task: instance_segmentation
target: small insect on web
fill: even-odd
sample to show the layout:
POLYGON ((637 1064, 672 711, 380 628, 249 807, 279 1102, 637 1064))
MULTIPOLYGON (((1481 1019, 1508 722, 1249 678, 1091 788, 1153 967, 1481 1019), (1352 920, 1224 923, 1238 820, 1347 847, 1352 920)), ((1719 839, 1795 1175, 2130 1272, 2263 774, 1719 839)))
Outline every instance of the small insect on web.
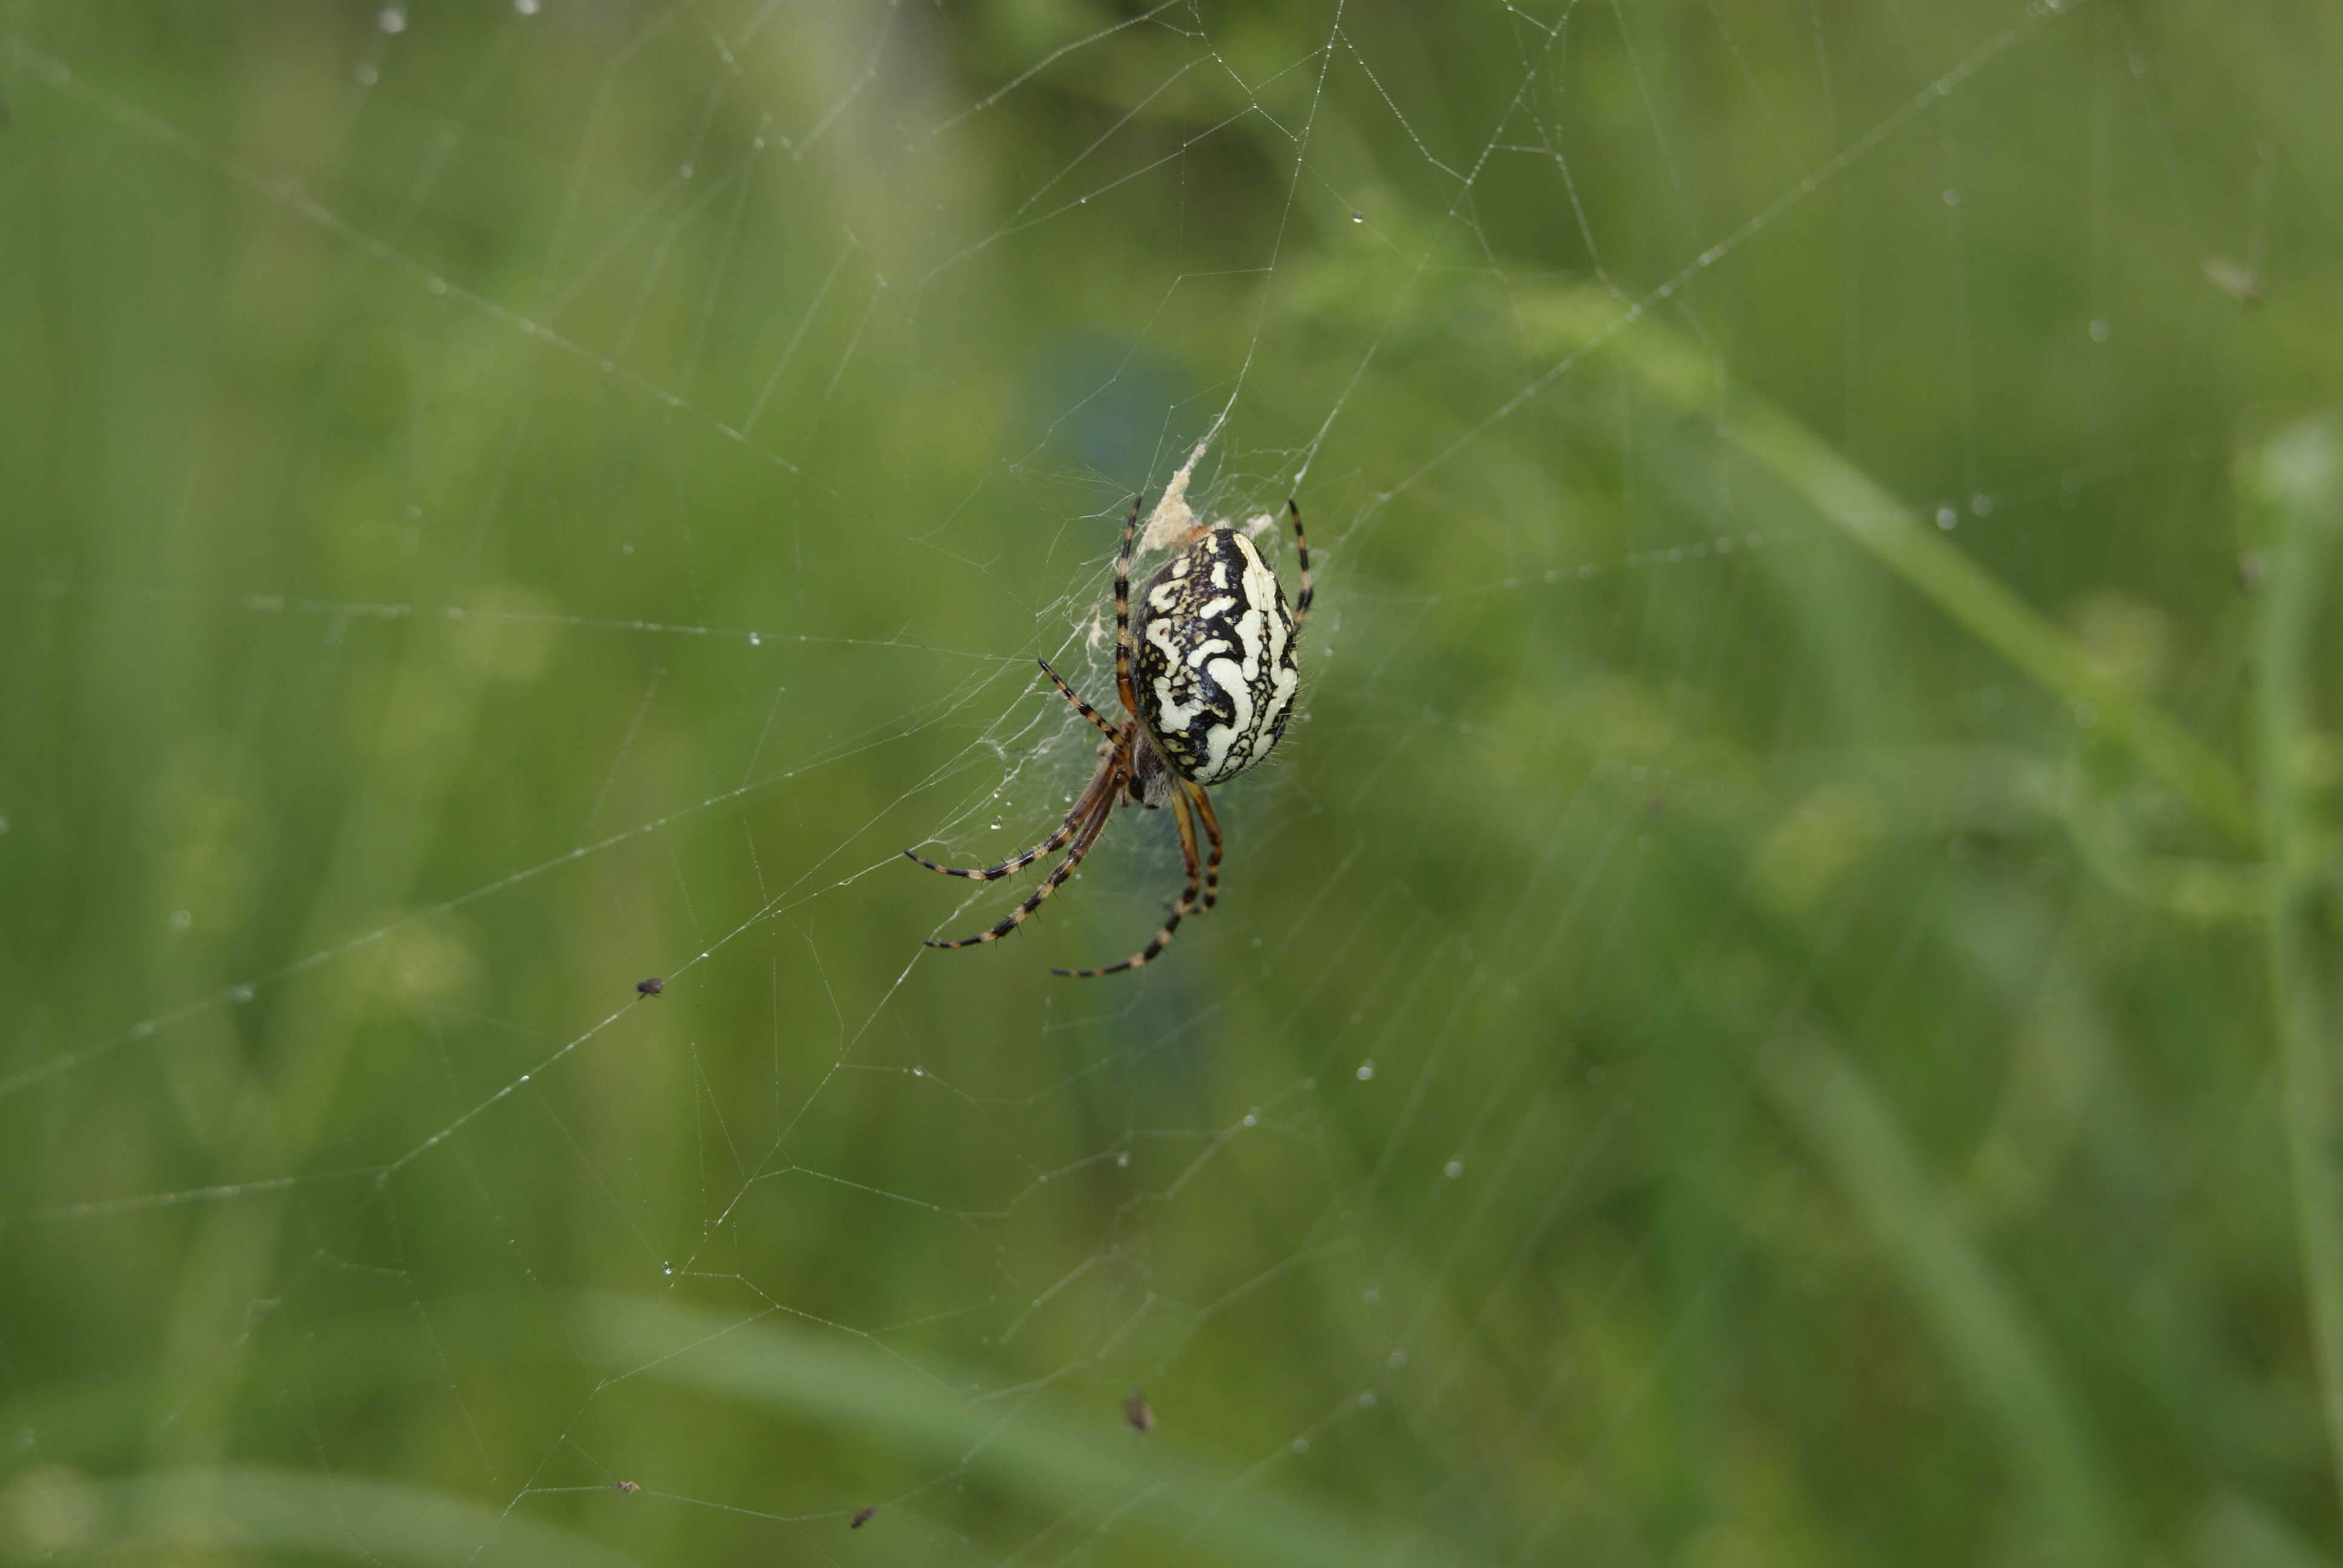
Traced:
POLYGON ((1298 504, 1287 503, 1295 539, 1301 589, 1290 611, 1279 578, 1249 538, 1225 525, 1199 528, 1141 591, 1139 636, 1132 636, 1129 579, 1143 498, 1133 498, 1115 571, 1117 694, 1130 719, 1118 727, 1091 706, 1043 660, 1040 667, 1064 697, 1107 738, 1099 769, 1055 833, 1031 849, 992 867, 966 869, 940 865, 906 849, 905 856, 939 873, 982 880, 1004 878, 1071 844, 1069 853, 1016 910, 982 934, 926 945, 953 949, 994 941, 1014 930, 1078 868, 1119 804, 1172 808, 1182 847, 1187 885, 1144 950, 1113 965, 1054 972, 1085 979, 1137 968, 1157 957, 1188 913, 1209 911, 1217 900, 1223 838, 1205 789, 1226 781, 1267 756, 1282 734, 1299 687, 1295 648, 1313 597, 1307 544, 1298 504), (1209 850, 1198 854, 1199 823, 1209 850))

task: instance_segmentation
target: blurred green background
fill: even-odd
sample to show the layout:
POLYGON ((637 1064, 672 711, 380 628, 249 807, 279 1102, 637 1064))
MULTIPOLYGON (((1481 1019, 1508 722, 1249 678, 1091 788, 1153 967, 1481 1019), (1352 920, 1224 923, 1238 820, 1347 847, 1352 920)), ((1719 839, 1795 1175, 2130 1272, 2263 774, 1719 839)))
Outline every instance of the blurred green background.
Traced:
POLYGON ((2343 18, 2325 5, 1797 0, 834 3, 552 0, 458 5, 0 1, 0 1562, 2312 1563, 2343 1558, 2343 1125, 2338 1122, 2333 559, 2343 286, 2343 18), (1216 794, 1231 838, 1222 902, 1142 973, 1077 984, 1047 972, 1136 949, 1181 879, 1170 823, 1135 811, 1013 941, 945 954, 1026 887, 942 881, 898 855, 993 861, 1048 832, 1095 752, 1032 658, 1111 696, 1110 569, 1123 509, 1209 440, 1192 494, 1215 518, 1305 508, 1318 569, 1302 714, 1271 762, 1216 794))

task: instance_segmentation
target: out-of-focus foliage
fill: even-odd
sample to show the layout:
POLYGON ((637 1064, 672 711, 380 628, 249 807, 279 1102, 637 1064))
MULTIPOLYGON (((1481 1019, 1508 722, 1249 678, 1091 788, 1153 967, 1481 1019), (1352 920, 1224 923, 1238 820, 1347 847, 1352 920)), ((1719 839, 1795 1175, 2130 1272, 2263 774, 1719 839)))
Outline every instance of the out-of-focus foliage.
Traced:
POLYGON ((2334 553, 2343 305, 2343 22, 2308 5, 1218 3, 0 4, 0 1561, 913 1562, 2317 1563, 2343 1551, 2343 1181, 2338 1181, 2334 553), (1046 972, 1137 948, 1180 880, 1169 823, 1136 811, 1012 942, 931 955, 1021 896, 920 874, 900 848, 983 864, 1046 834, 1091 766, 1095 736, 1038 680, 1037 654, 1109 699, 1108 564, 1131 491, 1156 492, 1207 436, 1194 493, 1215 517, 1306 508, 1319 570, 1302 716, 1270 765, 1223 790, 1224 896, 1143 974, 1079 986, 1046 972))

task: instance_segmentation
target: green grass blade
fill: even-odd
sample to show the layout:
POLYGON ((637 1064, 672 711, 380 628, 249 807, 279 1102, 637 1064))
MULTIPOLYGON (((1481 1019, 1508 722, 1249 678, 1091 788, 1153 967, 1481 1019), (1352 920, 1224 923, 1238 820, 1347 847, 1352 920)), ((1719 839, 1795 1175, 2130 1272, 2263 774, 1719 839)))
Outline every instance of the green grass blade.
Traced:
POLYGON ((2296 427, 2269 442, 2248 470, 2247 482, 2271 532, 2267 590, 2261 623, 2256 717, 2268 850, 2268 961, 2284 1084, 2283 1108, 2312 1345, 2338 1501, 2343 1501, 2343 1174, 2337 1168, 2338 1124, 2332 1062, 2334 1015, 2321 973, 2332 974, 2338 957, 2325 930, 2324 853, 2300 778, 2301 748, 2316 728, 2313 661, 2320 606, 2343 497, 2342 461, 2334 427, 2318 421, 2296 427))
POLYGON ((1160 1430, 1147 1440, 1121 1429, 1111 1406, 1087 1420, 1068 1419, 1041 1399, 979 1401, 965 1393, 974 1379, 911 1364, 851 1335, 818 1335, 773 1319, 747 1323, 659 1303, 601 1295, 582 1300, 576 1325, 581 1352, 611 1373, 654 1381, 789 1419, 857 1432, 946 1464, 964 1464, 988 1484, 1057 1510, 1081 1509, 1100 1516, 1120 1512, 1155 1539, 1184 1542, 1199 1562, 1322 1566, 1464 1563, 1449 1542, 1412 1543, 1404 1526, 1380 1527, 1355 1508, 1276 1493, 1266 1478, 1214 1468, 1182 1452, 1176 1436, 1160 1430))
POLYGON ((1960 551, 1872 477, 1783 409, 1743 387, 1721 385, 1711 357, 1644 314, 1630 318, 1613 297, 1594 288, 1558 290, 1534 313, 1559 347, 1601 348, 1681 412, 1710 421, 1726 444, 1805 501, 1821 518, 2065 705, 2078 711, 2087 706, 2097 731, 2126 749, 2207 818, 2241 843, 2254 842, 2258 827, 2248 794, 2235 772, 2210 749, 2104 667, 2077 642, 1960 551))
POLYGON ((2055 1545, 2050 1561, 2097 1563, 2117 1559, 2122 1536, 2101 1465, 2051 1361, 2013 1295, 2000 1281, 1875 1090, 1834 1043, 1793 1027, 1767 1044, 1758 1060, 1759 1081, 1773 1106, 1829 1171, 1895 1266, 1971 1392, 1996 1422, 2022 1483, 2031 1491, 2055 1545))
POLYGON ((2250 1500, 2231 1492, 2219 1496, 2206 1509, 2196 1532, 2196 1558, 2206 1568, 2335 1568, 2335 1561, 2277 1514, 2250 1500))
POLYGON ((64 1561, 246 1561, 280 1556, 417 1565, 420 1568, 489 1563, 518 1568, 629 1568, 637 1560, 579 1534, 530 1520, 522 1512, 483 1505, 443 1492, 377 1479, 260 1467, 174 1470, 99 1481, 52 1466, 15 1478, 0 1499, 8 1515, 0 1538, 11 1559, 64 1561))

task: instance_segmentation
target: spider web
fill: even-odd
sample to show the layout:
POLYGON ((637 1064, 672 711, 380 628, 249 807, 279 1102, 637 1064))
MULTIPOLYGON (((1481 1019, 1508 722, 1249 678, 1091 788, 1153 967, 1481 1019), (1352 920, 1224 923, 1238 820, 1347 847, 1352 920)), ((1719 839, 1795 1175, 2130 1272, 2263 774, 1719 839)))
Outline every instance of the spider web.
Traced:
MULTIPOLYGON (((1952 1241, 1929 1172, 2017 1229, 2020 1282, 2082 1221, 2044 1207, 2088 1072, 2024 1041, 2123 899, 2082 868, 2052 798, 2098 715, 1959 624, 1953 564, 1976 559, 2207 725, 2222 716, 2224 539, 2133 571, 2109 521, 2221 506, 2226 437, 2258 374, 2222 336, 2268 272, 2276 147, 2245 104, 2251 75, 2186 24, 2116 4, 1078 5, 517 3, 506 8, 252 6, 228 16, 20 5, 0 12, 0 189, 32 221, 1 243, 12 327, 0 859, 7 922, 0 1158, 0 1533, 22 1556, 146 1549, 379 1561, 1539 1562, 2097 1550, 2161 1527, 2119 1504, 2070 1322, 1952 1241), (1244 525, 1301 499, 1318 573, 1300 713, 1271 761, 1214 795, 1230 835, 1222 902, 1142 974, 1077 985, 1046 972, 1135 950, 1182 879, 1164 814, 1131 812, 1013 941, 963 954, 920 946, 989 925, 1028 885, 943 882, 900 856, 989 864, 1048 833, 1095 765, 1097 738, 1033 666, 1111 702, 1111 558, 1124 508, 1180 474, 1199 516, 1244 525), (1934 552, 1883 568, 1842 501, 1859 478, 1934 552), (1973 1516, 1901 1490, 1915 1414, 1973 1516)), ((2194 846, 2185 801, 2093 751, 2159 840, 2194 846)))

